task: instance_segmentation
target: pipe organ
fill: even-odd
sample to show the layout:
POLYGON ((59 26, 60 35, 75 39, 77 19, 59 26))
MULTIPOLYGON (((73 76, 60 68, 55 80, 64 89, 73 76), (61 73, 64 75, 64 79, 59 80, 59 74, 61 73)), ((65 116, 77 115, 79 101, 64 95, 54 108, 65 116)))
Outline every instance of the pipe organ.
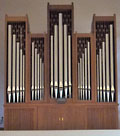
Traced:
POLYGON ((42 100, 44 96, 44 37, 40 37, 36 36, 38 37, 33 36, 33 38, 31 35, 31 66, 32 64, 31 70, 32 68, 31 73, 31 81, 32 79, 31 84, 31 100, 42 100))
POLYGON ((7 24, 7 87, 7 102, 10 103, 15 103, 24 102, 25 100, 25 69, 26 63, 25 59, 26 55, 25 47, 26 45, 25 41, 26 39, 26 22, 24 21, 8 21, 7 24))
POLYGON ((117 56, 116 33, 116 16, 93 16, 92 27, 92 31, 89 33, 82 33, 74 32, 74 7, 73 3, 70 5, 50 5, 48 2, 47 11, 47 33, 30 33, 29 26, 28 17, 10 17, 6 15, 5 20, 5 93, 4 116, 5 120, 4 125, 5 130, 68 130, 75 129, 73 130, 84 129, 114 129, 118 128, 118 105, 117 74, 117 56))
POLYGON ((96 65, 97 73, 97 101, 100 102, 112 102, 116 101, 115 96, 115 90, 116 92, 115 85, 115 53, 114 55, 115 47, 114 29, 114 22, 112 21, 96 21, 96 52, 97 60, 96 58, 97 67, 96 65))
POLYGON ((72 12, 71 8, 69 8, 65 10, 59 9, 61 10, 51 8, 51 6, 49 6, 48 10, 49 10, 48 14, 49 26, 48 24, 49 30, 49 35, 50 51, 51 49, 50 56, 51 60, 50 58, 51 65, 50 69, 51 69, 50 90, 50 94, 51 98, 55 98, 56 99, 60 98, 60 99, 64 98, 67 99, 72 98, 72 75, 71 77, 72 71, 72 62, 71 58, 72 46, 72 12))
POLYGON ((91 44, 90 44, 91 42, 89 37, 78 37, 77 40, 78 60, 78 70, 77 68, 78 74, 78 99, 83 100, 91 100, 91 67, 90 63, 91 59, 90 55, 91 53, 90 48, 91 44))

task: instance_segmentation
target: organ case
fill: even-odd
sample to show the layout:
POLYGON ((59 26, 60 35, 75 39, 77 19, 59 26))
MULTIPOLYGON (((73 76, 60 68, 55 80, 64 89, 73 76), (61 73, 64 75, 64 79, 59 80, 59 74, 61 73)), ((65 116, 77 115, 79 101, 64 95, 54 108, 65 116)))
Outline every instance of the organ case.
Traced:
POLYGON ((31 90, 31 94, 30 96, 32 101, 37 100, 44 100, 45 96, 45 83, 44 83, 46 78, 45 77, 45 69, 46 63, 45 65, 46 58, 44 54, 46 53, 46 49, 44 45, 46 44, 46 34, 30 34, 30 62, 31 67, 30 70, 31 71, 30 76, 30 81, 31 85, 30 86, 31 90))
MULTIPOLYGON (((78 33, 74 33, 74 5, 48 5, 48 34, 34 34, 28 33, 28 21, 27 17, 10 17, 6 16, 6 24, 5 28, 6 36, 5 55, 6 59, 5 66, 6 69, 5 74, 5 105, 4 103, 5 129, 8 130, 54 130, 63 129, 61 130, 70 129, 114 129, 118 128, 118 108, 117 75, 117 66, 116 43, 116 21, 115 16, 107 17, 101 17, 93 16, 92 31, 91 33, 82 34, 78 33), (114 49, 113 56, 113 62, 114 66, 113 70, 114 76, 114 96, 112 88, 109 90, 110 98, 107 102, 107 89, 105 95, 106 101, 99 101, 98 100, 98 93, 100 97, 101 90, 98 90, 97 85, 98 78, 97 73, 97 63, 102 65, 103 65, 103 61, 101 64, 102 58, 99 54, 102 54, 103 49, 100 41, 105 42, 105 38, 107 39, 109 38, 104 37, 106 31, 114 37, 111 41, 113 40, 114 49), (17 94, 17 76, 14 81, 13 77, 17 75, 17 69, 15 73, 11 72, 12 73, 8 72, 8 66, 10 61, 15 61, 15 70, 18 63, 17 59, 17 55, 20 56, 21 51, 22 60, 25 56, 25 71, 22 68, 22 76, 24 72, 25 72, 25 77, 21 79, 24 80, 25 84, 22 83, 22 88, 26 88, 19 90, 19 100, 17 94), (13 41, 12 45, 16 45, 16 58, 12 57, 12 59, 8 62, 9 58, 8 45, 9 41, 13 41), (11 31, 11 26, 7 27, 12 23, 15 23, 13 32, 11 38, 8 39, 8 27, 11 31), (9 93, 10 91, 8 82, 9 80, 9 75, 11 75, 11 91, 10 96, 9 93), (24 100, 20 101, 20 91, 22 90, 22 99, 24 91, 24 100), (22 48, 18 48, 20 53, 17 53, 17 45, 22 44, 22 48), (105 23, 105 32, 101 25, 101 21, 105 23), (113 29, 108 29, 108 28, 112 21, 113 29), (14 90, 13 86, 15 81, 15 95, 12 89, 14 90), (99 55, 98 59, 101 58, 101 62, 97 60, 97 55, 99 55), (9 102, 8 100, 8 96, 11 97, 9 102), (22 26, 21 22, 26 24, 22 26), (96 27, 98 22, 99 27, 96 27), (113 30, 111 34, 110 30, 113 30), (14 95, 15 96, 15 102, 14 99, 14 95)), ((14 71, 14 63, 12 62, 10 71, 14 71)), ((104 96, 103 90, 100 98, 103 100, 104 96)), ((14 56, 13 49, 11 49, 12 56, 14 56)), ((111 76, 110 78, 110 89, 111 87, 111 76)), ((19 66, 21 61, 19 60, 19 66)), ((107 65, 105 61, 105 67, 107 65)), ((18 87, 20 88, 20 82, 18 87)), ((109 50, 109 54, 111 53, 109 50)))
POLYGON ((74 36, 74 49, 73 53, 74 53, 73 59, 74 63, 73 65, 74 77, 73 75, 74 81, 74 90, 76 90, 75 92, 76 100, 80 102, 90 102, 94 101, 94 90, 95 92, 94 79, 95 81, 94 75, 95 71, 93 63, 94 63, 94 59, 93 61, 94 55, 94 49, 93 34, 91 33, 87 33, 83 34, 75 33, 74 36))
POLYGON ((94 14, 93 19, 93 31, 95 39, 96 49, 96 79, 97 91, 96 97, 98 102, 113 102, 117 103, 118 99, 117 80, 117 54, 116 35, 116 16, 108 16, 106 17, 96 16, 94 14))
POLYGON ((67 99, 72 98, 72 58, 72 43, 73 25, 73 5, 74 4, 70 5, 61 6, 63 5, 57 6, 51 5, 50 6, 48 2, 48 38, 49 43, 48 43, 50 51, 49 50, 50 58, 50 65, 49 63, 50 69, 49 67, 50 71, 50 97, 53 98, 63 98, 67 99))
POLYGON ((6 51, 6 57, 5 55, 6 61, 5 66, 6 70, 5 81, 5 91, 6 89, 5 98, 5 103, 14 103, 25 102, 26 100, 26 75, 26 55, 27 37, 28 29, 27 20, 27 16, 25 17, 9 17, 6 15, 6 51))

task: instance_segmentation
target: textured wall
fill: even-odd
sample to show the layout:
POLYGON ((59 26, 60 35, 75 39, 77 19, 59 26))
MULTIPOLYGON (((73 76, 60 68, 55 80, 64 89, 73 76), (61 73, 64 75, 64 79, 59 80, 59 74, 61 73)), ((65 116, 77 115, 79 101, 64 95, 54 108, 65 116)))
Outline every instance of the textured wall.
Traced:
MULTIPOLYGON (((25 15, 27 14, 29 18, 30 30, 33 33, 38 33, 47 32, 47 2, 50 2, 50 4, 71 4, 71 2, 74 2, 74 31, 76 31, 80 33, 85 33, 90 32, 91 29, 92 17, 94 13, 97 15, 112 15, 115 13, 117 16, 117 45, 118 53, 117 51, 118 61, 118 91, 120 87, 120 73, 119 68, 120 70, 120 64, 119 59, 120 55, 119 54, 120 48, 119 43, 120 45, 120 0, 0 0, 0 117, 4 115, 3 111, 4 93, 4 44, 5 36, 4 38, 5 32, 5 14, 18 16, 25 15)), ((120 93, 119 91, 119 95, 120 97, 120 93)))

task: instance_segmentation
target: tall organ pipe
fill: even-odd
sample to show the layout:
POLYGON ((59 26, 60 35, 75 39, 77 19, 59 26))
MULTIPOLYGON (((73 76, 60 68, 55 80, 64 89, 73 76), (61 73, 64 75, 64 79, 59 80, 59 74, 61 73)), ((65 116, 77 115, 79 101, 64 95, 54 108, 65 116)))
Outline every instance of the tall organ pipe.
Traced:
POLYGON ((62 13, 59 13, 59 84, 60 98, 62 98, 63 92, 63 64, 62 66, 63 62, 63 31, 62 18, 62 13))
POLYGON ((54 25, 54 63, 55 61, 54 66, 54 81, 55 95, 56 100, 58 96, 58 26, 56 25, 54 25))
POLYGON ((67 98, 68 89, 67 85, 68 87, 67 80, 67 75, 68 77, 67 72, 67 67, 68 69, 67 63, 68 65, 67 60, 67 26, 65 23, 64 28, 64 86, 65 94, 65 98, 67 98))

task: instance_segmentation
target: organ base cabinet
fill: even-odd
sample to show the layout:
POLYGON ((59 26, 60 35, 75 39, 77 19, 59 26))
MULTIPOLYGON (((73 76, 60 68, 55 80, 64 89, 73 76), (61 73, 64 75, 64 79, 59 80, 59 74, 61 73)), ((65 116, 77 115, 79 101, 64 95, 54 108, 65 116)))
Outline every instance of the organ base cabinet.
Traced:
POLYGON ((61 104, 41 104, 37 105, 31 104, 20 104, 19 107, 15 105, 11 104, 12 105, 6 105, 5 108, 5 130, 68 130, 87 129, 117 129, 118 127, 118 106, 114 104, 113 105, 99 104, 80 104, 82 105, 76 104, 65 104, 64 106, 61 104))

